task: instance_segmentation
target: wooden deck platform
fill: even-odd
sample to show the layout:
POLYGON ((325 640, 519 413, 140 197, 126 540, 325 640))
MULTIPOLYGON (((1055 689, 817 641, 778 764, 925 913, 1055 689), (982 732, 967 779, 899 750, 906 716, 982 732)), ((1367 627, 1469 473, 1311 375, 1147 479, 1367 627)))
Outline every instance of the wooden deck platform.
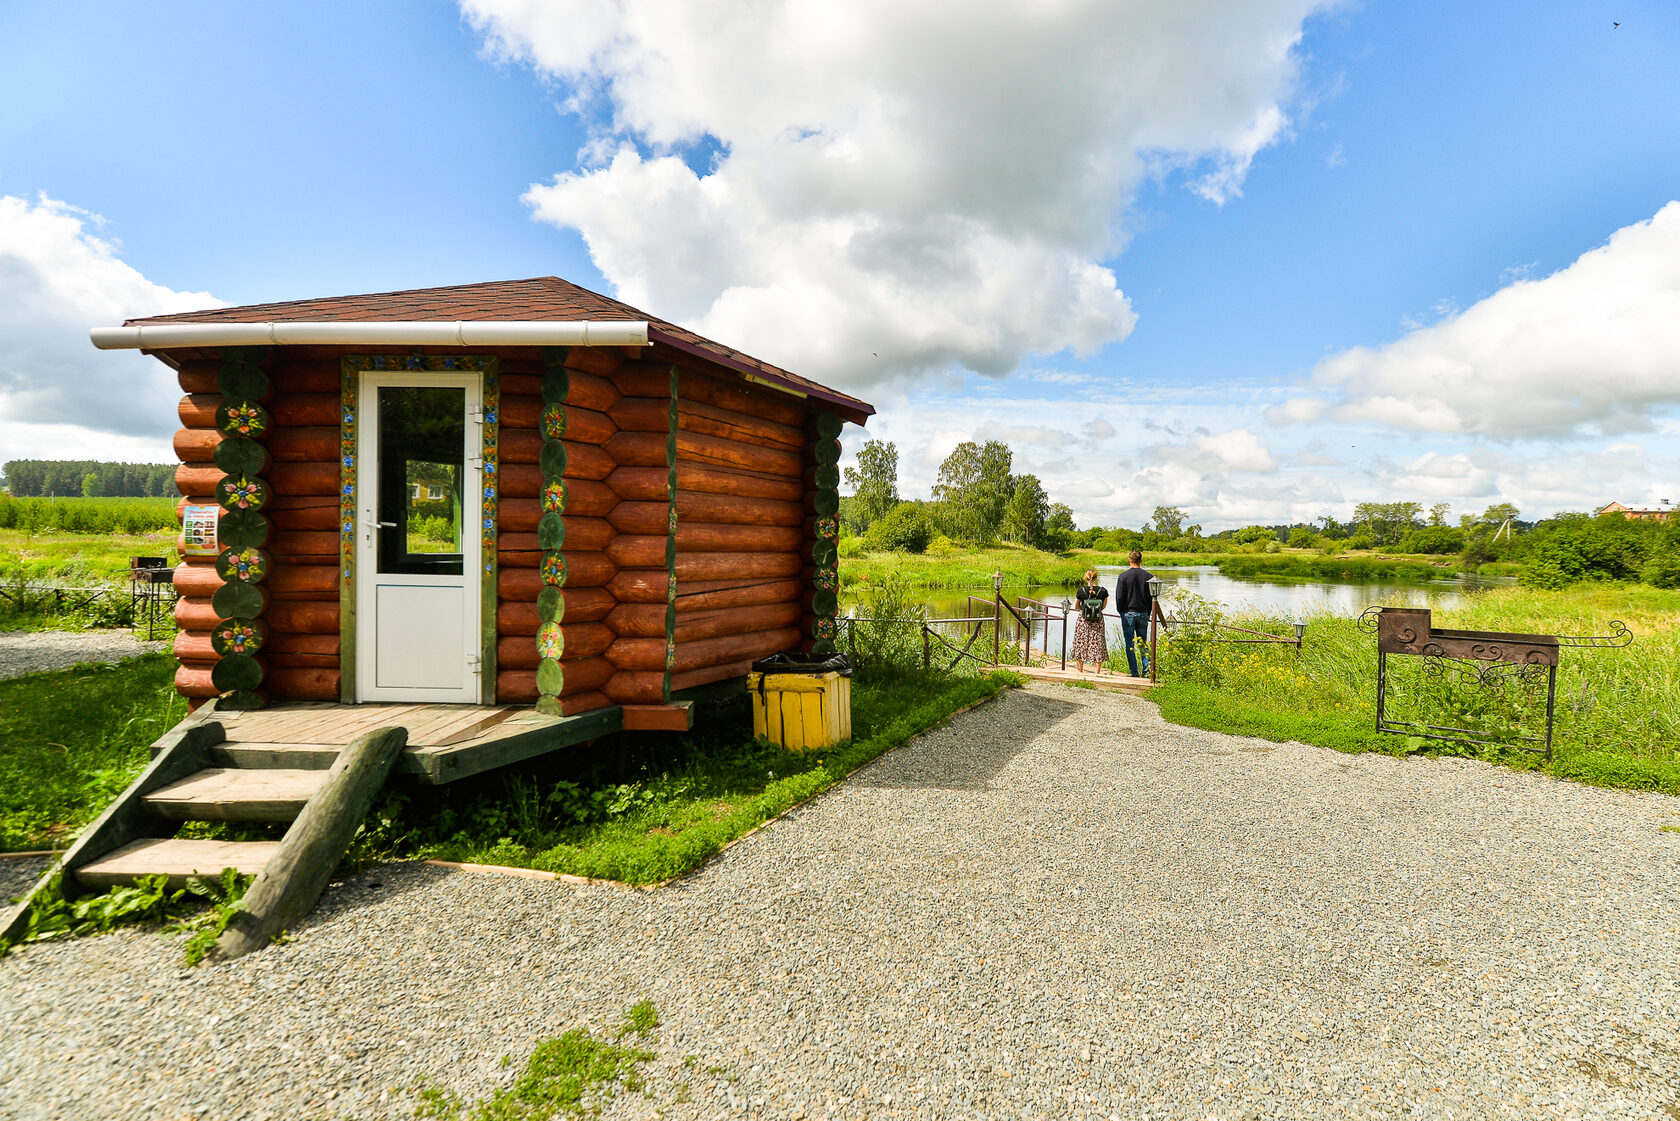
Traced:
POLYGON ((380 727, 399 726, 408 730, 408 743, 395 769, 437 784, 474 775, 622 729, 626 721, 617 706, 569 717, 546 716, 525 705, 366 704, 350 705, 326 702, 296 702, 247 712, 216 712, 213 705, 204 706, 188 723, 214 721, 224 728, 226 740, 210 748, 210 756, 220 767, 327 770, 347 742, 380 727))
POLYGON ((1138 695, 1146 694, 1154 684, 1146 677, 1137 677, 1109 672, 1100 674, 1090 671, 1079 673, 1071 664, 1067 670, 1061 670, 1059 662, 1047 665, 1009 666, 1003 667, 1035 680, 1063 683, 1081 682, 1096 688, 1138 695))

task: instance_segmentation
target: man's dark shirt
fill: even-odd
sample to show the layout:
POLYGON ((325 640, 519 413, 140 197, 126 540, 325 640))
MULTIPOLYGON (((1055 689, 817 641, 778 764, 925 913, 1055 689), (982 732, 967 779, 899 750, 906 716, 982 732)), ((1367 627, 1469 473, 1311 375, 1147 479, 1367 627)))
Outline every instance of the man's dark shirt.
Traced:
POLYGON ((1147 587, 1152 574, 1142 567, 1129 567, 1122 573, 1117 582, 1114 609, 1121 614, 1134 612, 1149 613, 1151 598, 1147 587))

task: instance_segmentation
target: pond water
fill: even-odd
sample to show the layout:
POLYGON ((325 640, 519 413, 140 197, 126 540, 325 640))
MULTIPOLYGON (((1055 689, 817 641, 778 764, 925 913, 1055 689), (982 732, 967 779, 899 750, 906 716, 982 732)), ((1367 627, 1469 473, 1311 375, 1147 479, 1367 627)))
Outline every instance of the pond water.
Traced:
MULTIPOLYGON (((1151 570, 1166 582, 1162 606, 1170 612, 1175 589, 1218 603, 1231 615, 1263 615, 1285 622, 1318 614, 1355 617, 1372 604, 1381 602, 1449 609, 1457 605, 1467 590, 1510 585, 1515 582, 1508 578, 1463 577, 1417 582, 1363 581, 1330 581, 1294 578, 1249 579, 1226 576, 1212 565, 1151 570)), ((924 591, 919 599, 935 618, 990 616, 990 586, 965 590, 944 589, 924 591), (969 594, 985 601, 969 604, 969 594)), ((1005 601, 1014 605, 1021 596, 1059 607, 1073 590, 1052 587, 1004 588, 1005 601)), ((1049 624, 1035 620, 1033 648, 1047 648, 1053 657, 1060 654, 1063 627, 1057 610, 1049 624)), ((1100 582, 1112 591, 1122 568, 1104 565, 1098 569, 1100 582)), ((1108 619, 1108 640, 1111 650, 1120 646, 1119 618, 1108 619)), ((853 595, 842 596, 841 614, 856 605, 853 595)), ((1013 633, 1020 642, 1016 627, 1005 628, 1004 641, 1013 633)), ((1267 628, 1285 635, 1288 627, 1267 628)), ((1073 619, 1066 627, 1071 642, 1073 619)))

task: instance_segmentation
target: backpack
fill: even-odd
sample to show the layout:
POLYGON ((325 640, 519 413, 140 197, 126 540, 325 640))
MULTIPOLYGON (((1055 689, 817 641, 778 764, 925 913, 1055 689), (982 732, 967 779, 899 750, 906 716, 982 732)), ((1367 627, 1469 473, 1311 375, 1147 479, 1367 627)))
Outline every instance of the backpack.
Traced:
POLYGON ((1098 595, 1082 596, 1078 601, 1082 619, 1087 622, 1094 623, 1100 623, 1103 618, 1103 613, 1106 597, 1098 595))

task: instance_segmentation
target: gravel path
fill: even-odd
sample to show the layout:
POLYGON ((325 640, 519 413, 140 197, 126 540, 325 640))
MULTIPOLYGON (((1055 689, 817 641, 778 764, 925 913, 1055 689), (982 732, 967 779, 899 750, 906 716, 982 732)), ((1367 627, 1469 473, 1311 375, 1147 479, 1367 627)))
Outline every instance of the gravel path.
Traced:
POLYGON ((0 965, 0 1117, 412 1117, 417 1079, 430 1078, 474 1099, 511 1079, 536 1041, 579 1025, 606 1031, 634 1001, 651 997, 661 1014, 646 1091, 616 1097, 606 1117, 1318 1118, 1680 1117, 1680 832, 1680 801, 1659 795, 1594 790, 1466 761, 1352 756, 1165 726, 1147 701, 1042 685, 1011 693, 892 753, 829 795, 732 848, 698 874, 658 892, 565 885, 403 864, 361 874, 334 888, 295 941, 235 963, 186 972, 172 943, 146 932, 31 947, 0 965))
POLYGON ((0 632, 0 680, 41 672, 64 669, 81 662, 117 662, 149 651, 167 649, 168 643, 139 641, 127 630, 99 630, 84 632, 52 631, 26 632, 0 632))

